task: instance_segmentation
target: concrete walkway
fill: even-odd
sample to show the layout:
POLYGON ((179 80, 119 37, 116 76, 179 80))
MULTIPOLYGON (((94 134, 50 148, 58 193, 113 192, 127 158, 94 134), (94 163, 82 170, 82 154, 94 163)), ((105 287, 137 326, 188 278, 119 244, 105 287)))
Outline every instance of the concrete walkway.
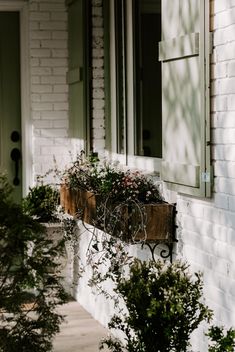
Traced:
MULTIPOLYGON (((61 331, 56 337, 54 343, 54 352, 98 352, 100 340, 108 335, 108 330, 104 328, 101 324, 94 320, 90 314, 83 309, 79 303, 75 301, 72 301, 60 307, 59 312, 66 316, 65 321, 61 326, 61 331)), ((108 352, 108 349, 103 349, 104 352, 108 352)))

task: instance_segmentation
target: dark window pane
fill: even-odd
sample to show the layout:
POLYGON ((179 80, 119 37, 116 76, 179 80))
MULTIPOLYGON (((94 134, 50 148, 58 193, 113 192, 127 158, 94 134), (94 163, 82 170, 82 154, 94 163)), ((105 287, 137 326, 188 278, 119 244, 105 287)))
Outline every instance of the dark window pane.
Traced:
POLYGON ((136 88, 136 125, 135 148, 136 154, 139 155, 158 157, 162 157, 162 135, 161 112, 161 64, 158 60, 158 43, 161 39, 161 17, 159 1, 152 2, 151 8, 147 8, 144 0, 142 0, 136 8, 135 15, 135 60, 136 88))

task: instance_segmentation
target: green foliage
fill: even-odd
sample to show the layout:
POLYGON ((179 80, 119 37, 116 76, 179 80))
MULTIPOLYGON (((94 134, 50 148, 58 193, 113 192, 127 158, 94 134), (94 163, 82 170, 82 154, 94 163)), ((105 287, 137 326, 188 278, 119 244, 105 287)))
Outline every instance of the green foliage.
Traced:
POLYGON ((187 265, 179 262, 167 265, 160 261, 154 262, 142 262, 136 259, 130 268, 130 276, 119 280, 116 291, 124 298, 128 313, 113 316, 109 324, 109 328, 121 330, 125 336, 125 347, 121 342, 116 339, 109 338, 103 341, 101 348, 107 345, 111 351, 146 352, 185 352, 190 344, 189 341, 191 334, 203 320, 209 321, 211 317, 211 312, 208 308, 202 301, 202 282, 201 275, 196 272, 194 279, 190 276, 187 265))
POLYGON ((134 242, 138 234, 144 238, 145 229, 147 221, 147 215, 144 205, 149 204, 165 203, 160 193, 159 186, 149 177, 137 171, 126 170, 106 161, 100 161, 96 158, 84 159, 83 154, 72 163, 71 167, 65 170, 63 177, 64 179, 63 183, 71 190, 83 190, 91 192, 91 197, 94 204, 91 205, 92 201, 87 198, 84 202, 81 201, 82 197, 78 197, 79 192, 75 192, 74 202, 79 203, 76 210, 78 217, 83 220, 83 216, 87 209, 94 207, 90 214, 91 216, 92 225, 122 240, 134 242))
POLYGON ((4 200, 8 200, 9 201, 11 197, 12 187, 8 182, 7 179, 7 175, 3 173, 0 173, 0 199, 4 200))
POLYGON ((113 203, 121 202, 130 200, 133 201, 133 200, 147 204, 148 203, 158 203, 163 201, 163 200, 158 187, 151 179, 138 171, 124 170, 106 161, 101 162, 97 157, 90 157, 86 161, 82 155, 75 160, 69 168, 65 171, 63 176, 66 184, 71 188, 74 189, 80 188, 92 192, 101 197, 104 202, 107 198, 113 203))
POLYGON ((208 352, 233 352, 235 347, 235 330, 231 328, 225 332, 223 327, 213 326, 212 327, 211 326, 207 335, 213 343, 209 348, 208 352))
POLYGON ((40 184, 30 188, 28 195, 24 198, 23 203, 23 207, 25 212, 29 215, 35 217, 39 221, 43 223, 48 222, 52 222, 57 220, 56 213, 57 208, 59 201, 59 194, 58 190, 49 185, 40 184))
POLYGON ((10 189, 7 185, 6 178, 0 175, 0 295, 0 352, 48 352, 52 350, 52 339, 59 330, 59 327, 63 317, 55 311, 55 308, 66 301, 67 296, 61 284, 61 278, 59 274, 56 258, 63 251, 64 245, 63 240, 56 243, 48 239, 45 228, 30 216, 24 213, 21 206, 13 203, 10 199, 10 189))

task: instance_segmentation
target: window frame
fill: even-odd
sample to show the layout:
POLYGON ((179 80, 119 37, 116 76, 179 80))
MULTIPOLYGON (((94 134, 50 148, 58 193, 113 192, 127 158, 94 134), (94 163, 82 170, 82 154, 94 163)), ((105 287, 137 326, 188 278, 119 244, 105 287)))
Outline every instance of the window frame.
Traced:
MULTIPOLYGON (((126 78, 126 129, 125 133, 126 139, 126 149, 125 154, 118 153, 117 144, 117 128, 116 93, 115 53, 114 8, 114 0, 110 0, 109 4, 110 18, 109 27, 107 31, 110 35, 109 40, 110 45, 109 50, 110 90, 109 101, 110 149, 112 159, 119 160, 122 164, 132 168, 138 168, 161 177, 168 189, 186 195, 203 198, 211 198, 213 182, 213 172, 211 164, 210 145, 210 94, 209 90, 210 84, 210 60, 209 56, 210 52, 209 13, 209 0, 200 0, 200 7, 204 7, 200 21, 201 51, 204 59, 204 68, 201 67, 201 71, 204 70, 204 80, 201 81, 201 96, 205 98, 201 103, 203 107, 204 125, 201 137, 201 142, 203 146, 202 151, 200 188, 191 187, 187 185, 180 184, 176 181, 168 182, 162 174, 164 163, 164 153, 162 158, 135 155, 135 135, 136 137, 135 122, 136 107, 135 100, 136 92, 135 71, 134 30, 133 15, 135 0, 125 1, 126 5, 126 69, 127 73, 126 78)), ((164 130, 162 130, 162 146, 165 138, 164 130)))
POLYGON ((135 155, 136 147, 136 105, 135 98, 136 94, 135 59, 134 15, 135 11, 135 1, 123 1, 125 8, 126 15, 125 22, 126 59, 125 63, 126 73, 126 83, 124 95, 125 99, 124 138, 124 152, 122 155, 119 151, 118 144, 118 130, 117 87, 117 75, 116 71, 117 63, 116 57, 115 30, 115 0, 104 1, 105 13, 107 13, 107 8, 109 4, 109 21, 106 22, 106 26, 109 26, 109 30, 105 30, 105 33, 109 33, 109 44, 108 48, 109 52, 109 63, 106 54, 106 64, 108 61, 109 75, 110 81, 108 98, 109 112, 108 131, 111 137, 107 139, 107 145, 111 152, 113 159, 118 160, 123 164, 131 168, 137 168, 160 175, 162 158, 135 155))
MULTIPOLYGON (((82 131, 81 133, 82 137, 78 138, 78 126, 79 120, 74 122, 74 117, 71 113, 71 104, 74 104, 70 100, 70 95, 71 93, 69 89, 68 95, 69 105, 69 133, 70 137, 75 139, 79 139, 79 148, 85 151, 86 155, 90 153, 91 143, 91 122, 89 118, 90 114, 91 104, 91 86, 90 82, 91 74, 91 30, 91 0, 81 0, 82 18, 82 31, 83 29, 81 40, 82 40, 83 48, 82 62, 83 64, 80 70, 80 75, 83 86, 83 94, 82 98, 83 102, 83 115, 80 119, 82 120, 82 131)), ((68 24, 68 43, 71 43, 68 46, 68 55, 71 55, 72 42, 69 42, 70 31, 70 27, 68 24)), ((67 11, 69 11, 68 7, 77 0, 66 0, 67 11)), ((68 69, 67 77, 67 82, 69 86, 69 71, 68 69)), ((69 16, 68 19, 69 22, 69 16)), ((69 58, 68 61, 69 64, 69 58)))

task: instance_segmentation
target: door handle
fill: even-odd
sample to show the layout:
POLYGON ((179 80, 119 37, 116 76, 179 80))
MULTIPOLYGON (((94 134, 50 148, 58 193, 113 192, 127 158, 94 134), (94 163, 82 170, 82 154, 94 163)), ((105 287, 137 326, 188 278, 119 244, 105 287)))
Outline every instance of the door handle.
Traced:
POLYGON ((11 134, 11 141, 16 142, 18 142, 20 139, 20 135, 18 131, 13 131, 11 134))
POLYGON ((15 163, 15 176, 13 180, 13 184, 16 186, 18 186, 20 183, 19 176, 18 178, 19 168, 19 161, 21 158, 21 153, 19 149, 17 148, 13 148, 11 152, 11 158, 15 163))

